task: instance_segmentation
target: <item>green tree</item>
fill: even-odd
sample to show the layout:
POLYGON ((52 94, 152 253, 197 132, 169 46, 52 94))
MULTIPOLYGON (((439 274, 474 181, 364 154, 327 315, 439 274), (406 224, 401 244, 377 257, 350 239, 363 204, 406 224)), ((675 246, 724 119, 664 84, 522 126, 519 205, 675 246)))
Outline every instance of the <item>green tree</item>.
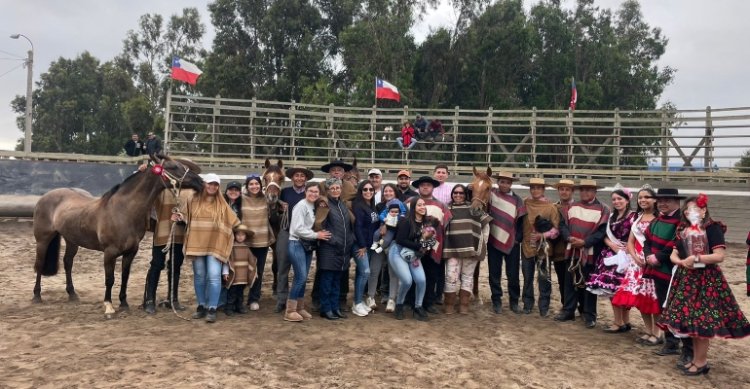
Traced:
POLYGON ((739 161, 734 164, 735 168, 737 168, 739 172, 746 173, 750 173, 750 150, 746 150, 741 157, 739 161))

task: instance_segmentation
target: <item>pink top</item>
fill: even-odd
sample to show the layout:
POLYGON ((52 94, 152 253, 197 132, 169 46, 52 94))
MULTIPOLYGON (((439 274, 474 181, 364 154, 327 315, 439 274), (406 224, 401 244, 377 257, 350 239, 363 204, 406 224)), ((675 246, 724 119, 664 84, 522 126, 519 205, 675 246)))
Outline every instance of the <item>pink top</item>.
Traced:
POLYGON ((447 205, 451 200, 451 192, 454 185, 446 182, 435 188, 433 190, 432 194, 434 198, 442 202, 447 205))

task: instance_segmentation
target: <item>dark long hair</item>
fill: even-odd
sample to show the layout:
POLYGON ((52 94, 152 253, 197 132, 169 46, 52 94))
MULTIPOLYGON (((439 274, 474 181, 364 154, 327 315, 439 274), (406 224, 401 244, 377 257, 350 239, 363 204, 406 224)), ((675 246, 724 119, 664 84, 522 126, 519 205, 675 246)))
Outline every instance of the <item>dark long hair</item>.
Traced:
MULTIPOLYGON (((410 225, 411 230, 410 239, 416 240, 420 235, 420 228, 417 224, 416 217, 416 208, 417 202, 421 199, 419 196, 415 196, 409 203, 409 211, 406 216, 408 221, 410 225)), ((421 222, 422 226, 433 225, 431 226, 436 227, 433 218, 429 216, 424 215, 421 222)))
POLYGON ((627 193, 622 190, 618 189, 612 192, 612 194, 615 194, 627 200, 626 206, 621 213, 613 207, 613 212, 615 215, 615 222, 625 218, 626 216, 630 214, 631 209, 631 205, 630 203, 631 197, 627 195, 627 193))
POLYGON ((387 183, 382 186, 381 191, 381 203, 383 203, 387 202, 384 197, 383 194, 386 187, 390 187, 394 192, 395 197, 393 198, 398 199, 399 197, 399 190, 397 185, 393 183, 387 183))
POLYGON ((469 197, 469 192, 467 188, 467 187, 462 184, 456 184, 452 189, 450 195, 451 199, 449 203, 449 206, 453 207, 453 195, 456 189, 458 188, 462 189, 465 197, 463 198, 465 199, 464 203, 468 204, 471 200, 469 197))
MULTIPOLYGON (((652 198, 656 198, 656 192, 652 189, 654 188, 647 187, 645 188, 641 188, 636 194, 636 210, 637 214, 642 214, 644 211, 638 203, 638 198, 641 192, 648 192, 649 194, 652 198)), ((658 210, 655 203, 654 204, 652 211, 653 216, 658 216, 658 210)))
POLYGON ((373 192, 373 197, 368 201, 364 199, 363 192, 364 187, 368 184, 374 189, 374 187, 368 180, 364 180, 358 184, 356 194, 354 201, 353 200, 354 205, 360 204, 371 210, 375 210, 374 191, 373 192))

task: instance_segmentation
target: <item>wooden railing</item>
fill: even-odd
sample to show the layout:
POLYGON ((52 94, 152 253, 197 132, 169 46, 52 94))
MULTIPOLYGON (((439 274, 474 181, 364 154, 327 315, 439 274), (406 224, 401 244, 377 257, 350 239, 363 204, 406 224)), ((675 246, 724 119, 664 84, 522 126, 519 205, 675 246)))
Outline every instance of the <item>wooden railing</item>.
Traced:
POLYGON ((729 167, 750 145, 750 108, 690 110, 625 111, 493 110, 452 109, 372 108, 343 107, 268 101, 176 96, 170 100, 168 127, 164 137, 169 150, 183 155, 208 156, 213 159, 236 158, 281 158, 309 163, 356 157, 371 164, 411 165, 445 163, 455 168, 476 165, 485 165, 532 169, 655 170, 713 171, 718 167, 729 167), (440 119, 446 132, 433 141, 421 142, 408 152, 400 149, 395 140, 404 120, 413 120, 417 112, 429 120, 440 119))

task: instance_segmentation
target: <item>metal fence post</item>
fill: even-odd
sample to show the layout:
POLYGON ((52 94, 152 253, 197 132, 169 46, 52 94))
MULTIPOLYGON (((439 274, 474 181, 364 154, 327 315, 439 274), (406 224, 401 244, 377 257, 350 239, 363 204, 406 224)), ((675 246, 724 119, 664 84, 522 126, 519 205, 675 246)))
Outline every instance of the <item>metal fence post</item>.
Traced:
POLYGON ((291 100, 291 104, 289 113, 290 131, 290 155, 292 160, 296 162, 296 144, 295 139, 296 117, 296 112, 297 104, 295 100, 291 100))
POLYGON ((488 115, 486 120, 487 142, 487 147, 486 151, 487 155, 487 162, 488 166, 491 166, 491 155, 492 133, 492 125, 493 111, 493 107, 488 107, 488 115))
POLYGON ((454 115, 452 121, 452 126, 453 138, 452 142, 453 152, 453 159, 454 171, 458 171, 458 145, 459 129, 460 107, 455 105, 454 110, 454 115))
POLYGON ((375 146, 376 140, 375 136, 377 113, 377 105, 373 105, 372 110, 370 122, 370 140, 371 158, 370 162, 374 167, 375 163, 375 146))
POLYGON ((706 106, 706 121, 704 147, 704 171, 711 171, 713 163, 713 140, 714 130, 712 122, 711 106, 706 106))
POLYGON ((216 140, 217 132, 217 117, 220 116, 221 108, 221 96, 217 95, 215 99, 215 105, 213 109, 212 120, 212 127, 211 148, 211 152, 210 156, 212 160, 215 156, 216 151, 217 153, 217 138, 216 140))
POLYGON ((256 137, 255 126, 255 121, 257 114, 257 101, 254 97, 251 102, 250 119, 250 144, 251 148, 250 153, 251 158, 256 158, 256 142, 255 135, 256 137))
POLYGON ((336 132, 334 124, 334 115, 335 113, 334 108, 334 104, 330 103, 329 106, 329 110, 327 116, 328 125, 329 131, 331 135, 331 143, 329 151, 329 156, 331 155, 331 151, 333 151, 333 155, 334 159, 339 159, 339 151, 337 145, 336 132))
POLYGON ((621 126, 620 119, 619 108, 615 108, 614 113, 614 127, 613 162, 615 170, 620 170, 620 165, 621 157, 620 159, 621 151, 620 153, 621 137, 621 126))
POLYGON ((574 144, 573 121, 572 122, 573 115, 573 111, 569 108, 567 113, 566 122, 566 127, 568 138, 567 152, 568 166, 569 169, 573 169, 575 167, 574 154, 574 144))
POLYGON ((532 106, 532 115, 530 119, 531 145, 531 149, 532 165, 534 169, 538 169, 537 160, 537 128, 536 124, 537 114, 537 108, 532 106))
POLYGON ((669 146, 669 130, 668 126, 666 109, 662 108, 661 113, 661 130, 662 134, 661 145, 661 166, 663 171, 666 172, 669 170, 668 163, 669 158, 668 154, 669 146))

